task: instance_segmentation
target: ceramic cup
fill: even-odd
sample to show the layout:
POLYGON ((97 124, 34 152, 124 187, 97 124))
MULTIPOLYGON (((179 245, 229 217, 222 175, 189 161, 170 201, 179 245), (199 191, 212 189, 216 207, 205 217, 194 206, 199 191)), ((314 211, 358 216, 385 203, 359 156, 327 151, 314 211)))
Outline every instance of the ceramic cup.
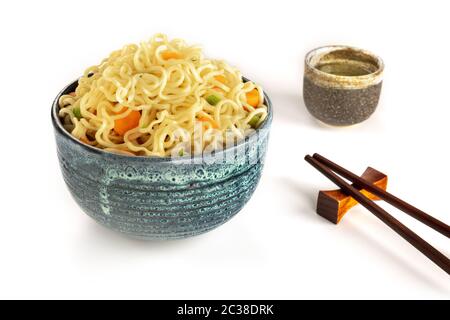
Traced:
POLYGON ((365 50, 347 46, 325 46, 313 50, 306 54, 303 90, 304 102, 309 112, 317 119, 329 125, 336 126, 348 126, 362 122, 370 117, 377 108, 381 91, 384 66, 383 61, 377 56, 365 50))

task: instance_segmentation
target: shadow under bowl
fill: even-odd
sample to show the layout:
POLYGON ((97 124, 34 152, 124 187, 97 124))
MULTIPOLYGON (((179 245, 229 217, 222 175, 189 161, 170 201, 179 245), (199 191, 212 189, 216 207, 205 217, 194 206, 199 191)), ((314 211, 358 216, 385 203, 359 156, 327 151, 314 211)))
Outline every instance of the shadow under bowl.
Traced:
POLYGON ((74 199, 85 213, 104 226, 132 237, 149 240, 158 239, 177 239, 191 237, 214 229, 227 221, 240 211, 252 195, 258 183, 263 168, 273 111, 270 99, 265 94, 265 103, 268 107, 268 116, 264 123, 253 133, 234 146, 210 155, 181 158, 135 157, 111 153, 82 143, 65 130, 58 116, 60 96, 75 91, 79 81, 75 81, 62 90, 56 98, 52 106, 51 115, 56 141, 58 157, 64 180, 74 199))

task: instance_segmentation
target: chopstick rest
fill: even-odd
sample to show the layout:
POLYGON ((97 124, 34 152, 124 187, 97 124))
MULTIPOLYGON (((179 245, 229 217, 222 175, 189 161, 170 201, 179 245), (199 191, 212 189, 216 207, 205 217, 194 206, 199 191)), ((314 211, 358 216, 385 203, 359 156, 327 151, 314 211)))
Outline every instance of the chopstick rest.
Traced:
POLYGON ((351 182, 355 185, 365 189, 378 196, 383 200, 414 218, 447 237, 450 238, 450 226, 419 209, 381 188, 369 183, 355 174, 324 157, 316 153, 312 158, 351 182))
POLYGON ((447 273, 450 275, 450 260, 443 254, 427 242, 374 202, 368 198, 356 188, 348 183, 336 174, 337 173, 370 191, 375 193, 383 199, 427 225, 444 234, 448 234, 450 227, 444 223, 434 218, 430 220, 431 216, 421 211, 400 199, 370 184, 356 175, 325 158, 317 154, 312 157, 306 154, 305 160, 344 191, 347 194, 351 196, 384 223, 447 273))
MULTIPOLYGON (((356 200, 339 189, 340 190, 329 190, 325 191, 323 190, 319 192, 317 203, 317 208, 316 213, 333 223, 338 224, 345 214, 352 208, 358 204, 356 200)), ((384 190, 387 190, 388 176, 370 167, 368 167, 361 177, 369 183, 374 185, 384 190)), ((380 200, 379 197, 362 188, 355 186, 359 191, 372 200, 380 200)))

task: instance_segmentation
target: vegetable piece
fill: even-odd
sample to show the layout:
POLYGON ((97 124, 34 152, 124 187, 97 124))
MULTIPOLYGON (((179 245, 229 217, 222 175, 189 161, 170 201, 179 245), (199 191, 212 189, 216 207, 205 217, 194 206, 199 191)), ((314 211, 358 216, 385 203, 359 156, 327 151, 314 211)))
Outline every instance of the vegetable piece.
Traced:
POLYGON ((247 103, 250 105, 254 107, 258 107, 259 105, 259 93, 257 89, 253 89, 253 90, 247 93, 246 94, 247 103))
POLYGON ((212 90, 216 91, 222 94, 225 94, 225 91, 222 89, 218 87, 213 87, 212 90))
POLYGON ((72 111, 74 116, 79 120, 82 118, 80 107, 74 107, 72 111))
MULTIPOLYGON (((128 131, 137 127, 138 127, 141 115, 139 111, 132 110, 125 118, 115 120, 114 127, 115 132, 122 136, 128 131)), ((126 111, 126 108, 122 109, 126 111)))
POLYGON ((91 144, 89 140, 85 137, 81 137, 80 140, 81 141, 84 143, 89 144, 91 144))
POLYGON ((221 98, 213 94, 211 95, 209 95, 206 99, 206 101, 210 104, 214 106, 218 104, 221 100, 221 98))
POLYGON ((214 77, 215 79, 216 80, 224 84, 228 81, 227 80, 226 77, 222 75, 219 75, 214 77))
POLYGON ((76 92, 73 92, 69 93, 70 96, 75 97, 76 96, 76 92))
POLYGON ((176 52, 172 51, 166 51, 162 52, 162 57, 164 60, 177 59, 181 59, 182 57, 182 55, 176 52))
MULTIPOLYGON (((221 82, 222 84, 226 84, 227 80, 223 75, 219 75, 214 77, 215 80, 221 82)), ((219 87, 216 86, 211 89, 218 92, 219 92, 223 94, 225 94, 225 91, 219 87)))
POLYGON ((184 156, 184 149, 180 149, 178 153, 179 156, 182 157, 184 156))
POLYGON ((197 119, 202 122, 207 122, 211 123, 212 127, 216 129, 220 128, 219 127, 219 126, 215 120, 211 118, 202 116, 197 119))
POLYGON ((253 116, 251 120, 248 123, 251 127, 256 129, 257 127, 257 125, 261 117, 260 115, 257 115, 253 116))

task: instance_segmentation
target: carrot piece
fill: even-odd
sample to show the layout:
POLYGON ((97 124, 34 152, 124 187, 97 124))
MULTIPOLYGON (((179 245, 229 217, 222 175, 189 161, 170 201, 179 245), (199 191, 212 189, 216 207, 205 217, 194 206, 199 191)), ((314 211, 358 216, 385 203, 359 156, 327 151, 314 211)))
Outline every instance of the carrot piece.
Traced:
POLYGON ((72 92, 68 94, 71 96, 74 97, 76 96, 76 93, 74 92, 72 92))
POLYGON ((246 94, 247 103, 252 106, 255 107, 257 107, 259 104, 259 93, 257 89, 253 89, 253 90, 247 93, 246 94))
POLYGON ((227 80, 226 77, 222 75, 219 75, 214 77, 215 79, 216 80, 224 84, 228 81, 227 80))
POLYGON ((211 118, 207 117, 204 117, 202 116, 198 118, 198 120, 204 122, 208 122, 212 124, 213 128, 218 129, 219 127, 219 126, 215 120, 211 118))
POLYGON ((89 140, 89 138, 83 137, 81 137, 80 140, 81 141, 86 144, 90 145, 94 145, 94 142, 89 140))
POLYGON ((177 59, 181 59, 182 57, 182 55, 176 52, 172 51, 166 51, 162 52, 162 57, 164 60, 177 59))
POLYGON ((89 142, 87 138, 83 137, 81 137, 80 140, 85 143, 88 144, 89 144, 89 142))
POLYGON ((212 90, 219 92, 223 94, 226 92, 220 88, 216 86, 217 87, 213 87, 212 90))
MULTIPOLYGON (((114 127, 115 132, 122 136, 128 131, 137 127, 138 127, 141 115, 139 111, 132 110, 125 118, 123 118, 115 120, 114 127)), ((121 110, 126 110, 126 108, 125 108, 121 110)))

